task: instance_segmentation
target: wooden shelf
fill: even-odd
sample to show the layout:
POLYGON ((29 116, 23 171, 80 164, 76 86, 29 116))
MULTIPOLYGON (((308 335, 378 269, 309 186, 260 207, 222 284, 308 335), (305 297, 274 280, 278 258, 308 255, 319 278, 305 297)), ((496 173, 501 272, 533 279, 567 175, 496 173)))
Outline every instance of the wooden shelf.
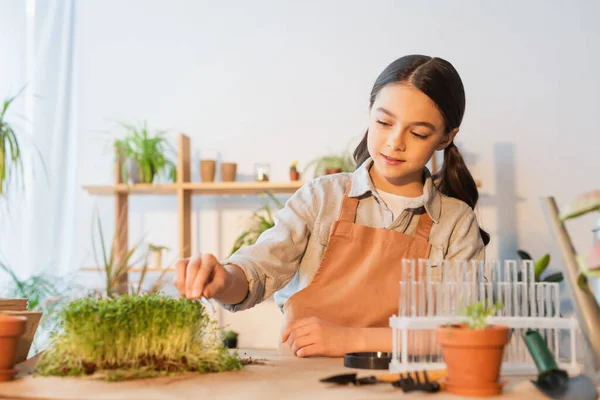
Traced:
POLYGON ((303 181, 292 181, 288 182, 226 182, 204 183, 183 183, 183 190, 190 190, 194 194, 256 194, 263 193, 267 191, 275 193, 294 193, 303 185, 303 181))
POLYGON ((277 182, 241 182, 229 182, 197 183, 189 182, 169 184, 142 184, 128 185, 124 184, 108 185, 104 186, 100 185, 84 186, 84 189, 93 195, 105 195, 103 196, 118 194, 141 195, 176 195, 178 189, 189 191, 193 194, 235 194, 239 195, 250 194, 259 194, 268 191, 275 193, 294 193, 303 185, 303 181, 277 182))
POLYGON ((137 184, 133 185, 119 184, 114 185, 98 185, 84 186, 83 188, 91 194, 94 195, 103 195, 126 194, 134 194, 141 195, 145 194, 152 195, 172 195, 176 194, 178 186, 177 184, 137 184))
MULTIPOLYGON (((175 272, 175 268, 148 268, 145 273, 152 273, 171 272, 175 272)), ((87 271, 104 272, 104 269, 100 267, 83 267, 79 270, 89 272, 87 271)), ((140 273, 144 270, 143 269, 138 267, 139 268, 130 268, 128 269, 128 273, 140 273)))

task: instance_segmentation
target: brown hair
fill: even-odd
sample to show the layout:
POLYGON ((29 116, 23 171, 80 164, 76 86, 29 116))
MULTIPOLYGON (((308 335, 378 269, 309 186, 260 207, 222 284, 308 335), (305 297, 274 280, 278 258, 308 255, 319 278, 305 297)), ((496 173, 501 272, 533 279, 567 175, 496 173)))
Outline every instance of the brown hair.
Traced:
MULTIPOLYGON (((406 82, 424 93, 434 102, 444 118, 446 133, 459 127, 462 121, 465 109, 465 95, 463 83, 457 71, 447 60, 422 55, 409 55, 400 58, 391 63, 377 78, 371 92, 370 101, 371 108, 379 92, 386 85, 395 83, 406 82)), ((462 200, 474 209, 478 201, 479 196, 476 184, 459 151, 453 142, 444 149, 444 161, 440 170, 436 172, 433 178, 438 190, 445 195, 462 200)), ((354 158, 358 167, 368 159, 369 155, 367 145, 368 130, 354 152, 354 158)), ((490 238, 489 234, 480 228, 480 233, 485 245, 489 244, 490 238)))

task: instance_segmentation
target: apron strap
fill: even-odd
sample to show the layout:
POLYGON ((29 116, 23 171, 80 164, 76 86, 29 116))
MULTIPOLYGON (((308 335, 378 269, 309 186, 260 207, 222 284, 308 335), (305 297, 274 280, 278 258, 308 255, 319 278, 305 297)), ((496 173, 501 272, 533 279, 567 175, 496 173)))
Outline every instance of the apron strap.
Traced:
POLYGON ((414 236, 415 239, 422 240, 428 242, 431 229, 433 223, 428 213, 425 210, 420 216, 414 236))
POLYGON ((338 220, 343 221, 354 223, 356 218, 356 214, 359 201, 357 198, 351 197, 348 196, 351 186, 351 181, 346 186, 346 187, 342 204, 338 220))

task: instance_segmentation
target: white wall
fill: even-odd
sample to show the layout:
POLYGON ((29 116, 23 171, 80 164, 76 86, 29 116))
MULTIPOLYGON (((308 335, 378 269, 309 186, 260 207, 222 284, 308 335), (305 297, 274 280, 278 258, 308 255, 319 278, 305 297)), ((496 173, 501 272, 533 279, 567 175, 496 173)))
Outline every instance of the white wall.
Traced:
MULTIPOLYGON (((113 176, 110 152, 105 150, 108 136, 101 132, 115 127, 111 120, 139 121, 147 118, 151 127, 171 129, 191 136, 194 159, 192 180, 198 181, 198 157, 217 157, 238 162, 241 175, 252 174, 253 162, 270 162, 273 180, 286 180, 289 161, 299 159, 301 167, 317 155, 354 146, 367 125, 368 98, 373 80, 388 63, 403 54, 420 53, 444 57, 453 63, 463 78, 467 94, 467 111, 458 141, 475 176, 483 181, 480 218, 492 237, 487 258, 514 258, 517 247, 529 250, 535 257, 551 251, 556 269, 561 257, 548 229, 539 197, 553 194, 562 204, 581 192, 598 186, 600 106, 599 50, 600 30, 595 17, 600 14, 600 3, 592 1, 507 1, 499 2, 393 1, 233 2, 134 0, 91 0, 77 3, 77 49, 79 77, 79 184, 110 184, 113 176)), ((255 198, 209 198, 194 198, 193 242, 196 249, 226 255, 247 214, 261 203, 255 198)), ((175 197, 145 197, 130 200, 130 242, 146 233, 149 240, 177 247, 175 197)), ((279 315, 272 303, 240 315, 225 315, 225 322, 242 331, 241 345, 272 346, 277 338, 279 315), (256 325, 267 314, 269 321, 256 325)), ((90 227, 93 207, 98 207, 107 227, 112 226, 113 201, 91 197, 82 191, 78 194, 76 258, 81 264, 91 265, 90 227)), ((584 252, 590 248, 592 216, 570 223, 575 241, 584 252)))

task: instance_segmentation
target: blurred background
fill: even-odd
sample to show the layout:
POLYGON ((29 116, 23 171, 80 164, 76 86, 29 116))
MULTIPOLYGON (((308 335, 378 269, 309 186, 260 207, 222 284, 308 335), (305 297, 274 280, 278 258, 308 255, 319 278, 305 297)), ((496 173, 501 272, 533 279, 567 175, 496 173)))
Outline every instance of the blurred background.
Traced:
MULTIPOLYGON (((600 61, 600 3, 595 1, 342 1, 242 1, 220 2, 173 0, 0 0, 1 97, 8 98, 22 91, 4 115, 19 129, 24 168, 21 181, 13 179, 6 190, 0 223, 0 260, 22 281, 40 274, 72 278, 68 286, 86 288, 101 285, 102 275, 90 269, 101 266, 92 249, 99 244, 98 220, 109 243, 115 231, 115 198, 96 195, 83 186, 115 184, 114 141, 131 133, 122 123, 165 133, 165 140, 176 149, 179 132, 190 137, 191 182, 200 182, 200 160, 211 159, 217 162, 215 181, 220 181, 220 163, 237 163, 237 181, 255 181, 258 167, 267 170, 271 182, 290 182, 289 167, 296 160, 301 182, 311 179, 315 171, 305 168, 318 157, 351 153, 367 127, 369 93, 377 76, 393 59, 415 53, 441 57, 451 62, 460 73, 466 89, 467 109, 457 142, 475 178, 481 181, 478 219, 492 238, 486 254, 488 260, 516 259, 519 248, 527 251, 535 259, 551 254, 550 271, 562 270, 562 257, 550 230, 540 199, 552 195, 560 205, 598 186, 600 166, 600 79, 597 72, 600 61)), ((193 195, 191 201, 191 250, 227 257, 240 234, 252 224, 252 213, 266 204, 274 211, 277 203, 261 194, 225 195, 193 195)), ((127 233, 130 246, 141 241, 167 247, 160 266, 172 264, 178 257, 179 226, 177 197, 173 195, 130 196, 127 233)), ((273 348, 277 343, 282 314, 270 300, 242 314, 219 311, 219 322, 240 332, 240 346, 273 348)), ((593 229, 600 224, 595 213, 567 223, 578 251, 588 253, 593 243, 593 229)), ((171 272, 148 274, 148 285, 162 275, 166 292, 174 293, 171 272)), ((12 285, 10 275, 0 274, 0 287, 12 285)), ((169 176, 158 176, 153 183, 169 183, 169 176)), ((290 196, 284 192, 275 198, 282 203, 290 196)))

